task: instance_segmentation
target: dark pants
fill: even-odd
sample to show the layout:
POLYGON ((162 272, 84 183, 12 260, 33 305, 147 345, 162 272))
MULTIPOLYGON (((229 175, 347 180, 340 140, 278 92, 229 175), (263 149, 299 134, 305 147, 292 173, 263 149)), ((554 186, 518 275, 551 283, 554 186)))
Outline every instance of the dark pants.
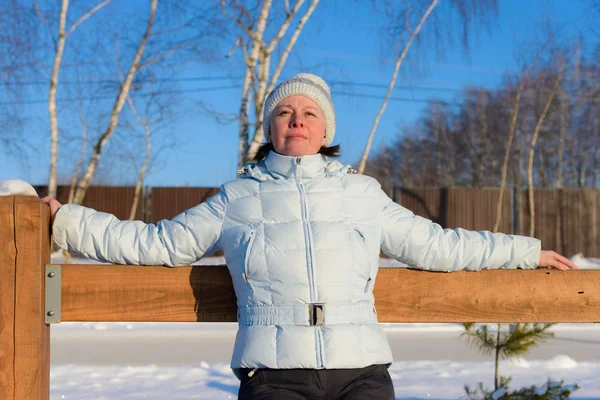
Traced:
POLYGON ((241 380, 238 400, 348 400, 394 400, 395 396, 392 381, 388 372, 389 364, 381 364, 355 369, 324 369, 320 370, 304 369, 257 369, 252 377, 247 376, 251 369, 242 368, 236 371, 241 380))

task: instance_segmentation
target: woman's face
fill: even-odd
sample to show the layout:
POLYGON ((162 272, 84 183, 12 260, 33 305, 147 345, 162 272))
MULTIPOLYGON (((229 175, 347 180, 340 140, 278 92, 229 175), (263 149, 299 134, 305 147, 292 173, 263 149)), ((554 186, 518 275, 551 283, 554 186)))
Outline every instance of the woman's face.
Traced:
POLYGON ((317 154, 319 150, 325 143, 325 137, 326 121, 319 107, 315 102, 308 98, 300 95, 293 95, 285 98, 279 102, 273 111, 270 122, 270 139, 276 152, 283 155, 294 156, 300 156, 317 154))

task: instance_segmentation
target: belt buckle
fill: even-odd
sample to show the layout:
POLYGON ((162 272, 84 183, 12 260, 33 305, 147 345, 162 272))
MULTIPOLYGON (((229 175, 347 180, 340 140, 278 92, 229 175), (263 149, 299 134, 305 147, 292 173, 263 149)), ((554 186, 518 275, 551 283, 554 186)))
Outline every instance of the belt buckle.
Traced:
POLYGON ((323 311, 324 303, 309 303, 309 322, 310 326, 318 326, 324 324, 324 315, 323 311))

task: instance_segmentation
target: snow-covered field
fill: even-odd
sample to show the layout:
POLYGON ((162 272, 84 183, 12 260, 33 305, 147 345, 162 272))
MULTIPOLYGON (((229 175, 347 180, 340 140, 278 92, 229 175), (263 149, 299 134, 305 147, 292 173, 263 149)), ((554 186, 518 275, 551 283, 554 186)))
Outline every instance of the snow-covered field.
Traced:
MULTIPOLYGON (((236 324, 224 323, 161 323, 64 323, 51 327, 51 399, 112 399, 237 399, 238 381, 229 368, 229 359, 235 335, 236 324)), ((492 357, 482 356, 460 339, 461 327, 457 324, 383 324, 396 360, 390 368, 390 374, 394 382, 397 399, 450 399, 464 396, 464 385, 474 386, 483 381, 488 388, 493 385, 494 364, 492 357)), ((581 387, 571 398, 600 398, 600 324, 561 324, 553 327, 556 337, 527 354, 523 359, 502 361, 500 365, 500 374, 513 376, 512 389, 533 385, 541 385, 549 378, 577 384, 581 387)), ((571 258, 580 268, 600 268, 600 260, 584 258, 578 255, 571 258)), ((224 264, 223 259, 212 258, 204 260, 199 264, 224 264)), ((58 253, 53 255, 53 263, 63 263, 58 253)), ((390 266, 397 263, 382 259, 381 266, 390 266)))

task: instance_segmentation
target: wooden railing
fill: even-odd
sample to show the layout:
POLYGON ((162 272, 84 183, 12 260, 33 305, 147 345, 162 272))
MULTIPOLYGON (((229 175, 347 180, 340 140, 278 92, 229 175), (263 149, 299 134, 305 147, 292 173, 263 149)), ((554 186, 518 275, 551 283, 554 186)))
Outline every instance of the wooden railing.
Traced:
MULTIPOLYGON (((0 197, 0 399, 21 400, 49 399, 50 324, 45 322, 76 321, 143 321, 147 322, 236 321, 236 298, 227 268, 223 266, 177 267, 97 265, 91 264, 50 266, 49 208, 36 197, 0 197)), ((375 292, 378 321, 386 322, 600 322, 600 270, 569 271, 545 270, 527 270, 438 273, 403 269, 384 268, 379 271, 375 292)))

